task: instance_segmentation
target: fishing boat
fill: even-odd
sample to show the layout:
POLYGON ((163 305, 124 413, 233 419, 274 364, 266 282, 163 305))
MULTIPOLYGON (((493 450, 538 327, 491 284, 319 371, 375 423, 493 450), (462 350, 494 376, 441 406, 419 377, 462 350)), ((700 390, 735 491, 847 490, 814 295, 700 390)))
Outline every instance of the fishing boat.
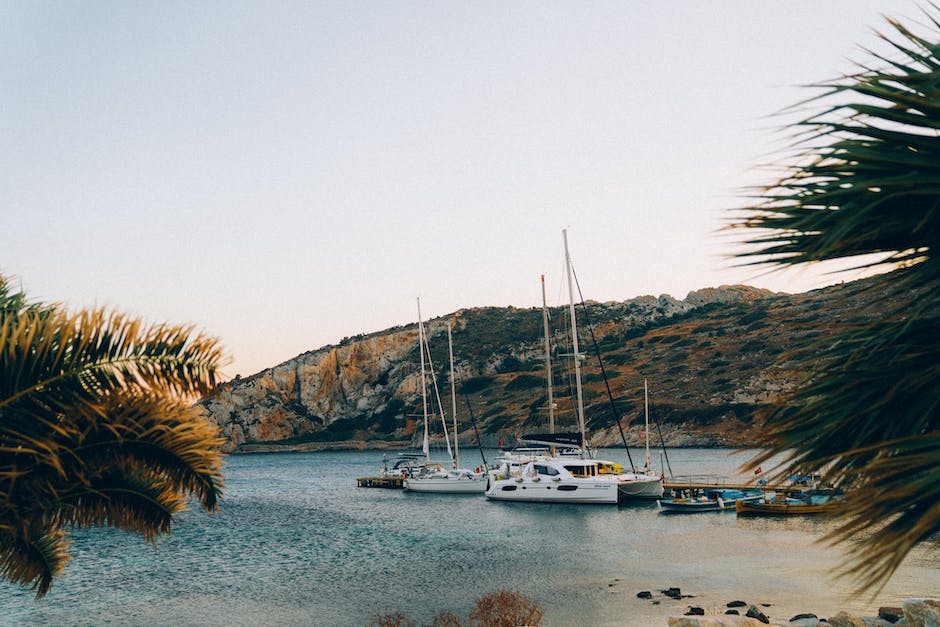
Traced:
POLYGON ((658 503, 661 513, 669 514, 676 513, 686 513, 735 510, 737 503, 742 502, 751 502, 762 498, 762 494, 758 492, 748 492, 732 489, 712 489, 707 491, 701 496, 682 498, 660 499, 658 503))
POLYGON ((797 496, 780 497, 776 495, 766 495, 757 500, 745 502, 738 501, 735 506, 738 516, 776 516, 828 514, 838 511, 841 506, 840 500, 829 494, 816 494, 810 493, 797 496))
MULTIPOLYGON (((457 419, 452 332, 451 325, 448 323, 448 343, 450 362, 451 403, 453 418, 454 445, 451 465, 447 469, 441 464, 432 464, 429 460, 417 474, 405 478, 403 482, 404 489, 411 492, 457 494, 482 494, 486 488, 486 475, 483 468, 471 470, 459 467, 459 444, 457 440, 458 428, 457 419)), ((425 402, 425 424, 429 423, 425 402)), ((448 438, 448 453, 451 450, 448 438)), ((419 326, 419 337, 423 335, 419 326)), ((426 340, 422 352, 427 345, 426 340)), ((441 413, 443 421, 443 407, 441 413)), ((447 435, 445 426, 445 440, 447 435)), ((430 354, 427 355, 430 363, 430 354)), ((422 387, 424 382, 422 375, 422 387)))

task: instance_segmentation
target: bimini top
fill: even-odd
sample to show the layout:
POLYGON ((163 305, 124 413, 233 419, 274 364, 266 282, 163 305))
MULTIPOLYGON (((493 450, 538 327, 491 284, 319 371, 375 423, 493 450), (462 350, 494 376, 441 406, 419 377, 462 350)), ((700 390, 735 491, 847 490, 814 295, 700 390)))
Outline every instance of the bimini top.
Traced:
POLYGON ((520 438, 527 443, 534 443, 546 445, 556 445, 580 448, 583 442, 581 434, 577 432, 565 432, 561 433, 553 433, 525 434, 520 438))

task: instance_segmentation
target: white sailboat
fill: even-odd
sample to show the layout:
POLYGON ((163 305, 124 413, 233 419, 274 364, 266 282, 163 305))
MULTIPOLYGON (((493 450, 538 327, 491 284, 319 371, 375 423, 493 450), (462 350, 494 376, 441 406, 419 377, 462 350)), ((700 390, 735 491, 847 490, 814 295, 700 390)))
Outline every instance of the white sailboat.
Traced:
MULTIPOLYGON (((458 427, 457 421, 452 332, 451 325, 448 324, 448 341, 450 364, 451 408, 452 406, 454 444, 451 467, 446 468, 441 464, 433 464, 429 463, 414 476, 406 478, 403 483, 405 490, 413 492, 459 494, 482 494, 486 486, 484 473, 480 470, 463 469, 459 467, 459 445, 457 441, 458 427)), ((428 417, 423 369, 424 355, 422 351, 422 387, 425 401, 424 405, 426 429, 428 424, 428 417)), ((444 436, 448 444, 448 453, 451 450, 445 424, 444 436)), ((425 440, 425 451, 428 455, 427 440, 427 430, 425 440)), ((439 406, 443 420, 443 410, 438 396, 439 406)), ((421 350, 425 350, 427 346, 426 339, 421 350)), ((419 338, 424 336, 419 326, 419 338)))
POLYGON ((644 378, 645 418, 645 443, 646 447, 644 467, 637 472, 621 474, 618 486, 621 498, 630 499, 658 499, 662 497, 664 492, 662 475, 658 475, 653 472, 651 464, 649 438, 649 406, 647 382, 644 378))
MULTIPOLYGON (((657 476, 653 485, 649 483, 651 476, 639 473, 622 473, 620 464, 609 461, 592 459, 588 454, 585 426, 577 327, 574 305, 573 276, 566 229, 563 233, 569 293, 569 304, 579 433, 554 434, 553 409, 550 399, 549 410, 552 433, 545 436, 529 436, 526 441, 539 441, 550 446, 551 454, 540 456, 515 464, 508 463, 490 474, 486 495, 488 499, 504 501, 615 504, 623 498, 635 498, 650 493, 650 499, 662 495, 662 482, 657 476), (560 443, 565 444, 572 455, 558 454, 555 447, 560 443)), ((543 283, 543 318, 546 309, 543 283)), ((550 360, 546 351, 550 385, 550 360)))

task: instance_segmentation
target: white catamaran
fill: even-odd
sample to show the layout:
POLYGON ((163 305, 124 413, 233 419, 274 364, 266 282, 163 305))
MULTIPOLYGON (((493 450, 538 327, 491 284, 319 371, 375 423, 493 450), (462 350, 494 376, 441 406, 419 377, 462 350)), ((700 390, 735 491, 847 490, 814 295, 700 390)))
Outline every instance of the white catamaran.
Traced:
POLYGON ((644 473, 623 473, 621 465, 610 461, 593 459, 589 456, 586 438, 576 317, 574 306, 573 275, 567 239, 567 231, 563 231, 569 295, 569 308, 575 376, 579 433, 554 433, 554 410, 551 392, 551 370, 548 346, 548 330, 543 277, 543 319, 546 337, 546 360, 549 387, 548 400, 549 406, 550 434, 523 436, 526 442, 547 445, 546 454, 533 454, 526 458, 514 459, 510 456, 495 470, 489 473, 486 495, 488 499, 508 501, 615 504, 626 498, 659 498, 663 493, 661 477, 644 473), (561 454, 556 449, 560 444, 567 448, 561 454))

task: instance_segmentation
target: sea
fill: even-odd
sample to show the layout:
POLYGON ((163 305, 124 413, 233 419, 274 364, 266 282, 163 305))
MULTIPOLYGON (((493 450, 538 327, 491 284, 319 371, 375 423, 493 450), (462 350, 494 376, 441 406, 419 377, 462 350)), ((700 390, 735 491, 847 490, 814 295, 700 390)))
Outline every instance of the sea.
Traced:
MULTIPOLYGON (((71 560, 47 597, 37 600, 30 591, 4 582, 0 594, 0 625, 250 625, 321 626, 368 625, 383 615, 400 612, 416 624, 430 624, 439 612, 453 612, 466 619, 477 598, 499 589, 515 590, 537 601, 544 613, 544 625, 661 625, 695 605, 710 613, 723 613, 728 602, 739 600, 757 605, 775 622, 805 611, 828 617, 843 609, 867 616, 911 597, 936 596, 940 588, 937 545, 919 546, 876 597, 849 598, 854 584, 833 572, 845 558, 844 549, 819 543, 829 524, 812 518, 738 518, 733 511, 663 516, 653 501, 617 506, 489 502, 481 495, 435 495, 357 487, 356 477, 374 476, 382 463, 382 451, 345 451, 238 455, 225 458, 225 496, 219 512, 208 514, 195 506, 179 516, 171 534, 152 545, 133 535, 104 527, 71 531, 71 560), (679 587, 684 598, 670 599, 660 591, 679 587), (653 599, 638 599, 639 591, 652 591, 653 599)), ((732 480, 749 478, 748 453, 711 449, 671 449, 653 453, 654 463, 677 475, 719 476, 732 480)), ((625 449, 601 449, 599 456, 627 464, 625 449)), ((473 467, 481 461, 481 451, 462 451, 463 465, 473 467)), ((640 460, 644 452, 633 449, 631 458, 640 460)))

